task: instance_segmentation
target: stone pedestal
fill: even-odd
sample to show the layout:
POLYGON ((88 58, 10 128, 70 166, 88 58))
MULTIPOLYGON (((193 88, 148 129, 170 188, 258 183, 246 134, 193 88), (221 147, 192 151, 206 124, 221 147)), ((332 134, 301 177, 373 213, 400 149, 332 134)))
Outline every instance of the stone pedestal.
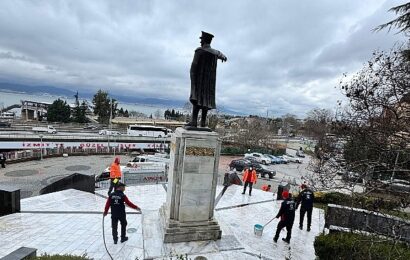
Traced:
POLYGON ((202 240, 216 240, 221 238, 221 230, 216 220, 213 219, 216 187, 217 181, 220 150, 220 140, 218 134, 213 132, 188 131, 182 128, 178 128, 172 137, 171 144, 171 154, 166 203, 160 208, 160 213, 165 243, 184 242, 202 240))

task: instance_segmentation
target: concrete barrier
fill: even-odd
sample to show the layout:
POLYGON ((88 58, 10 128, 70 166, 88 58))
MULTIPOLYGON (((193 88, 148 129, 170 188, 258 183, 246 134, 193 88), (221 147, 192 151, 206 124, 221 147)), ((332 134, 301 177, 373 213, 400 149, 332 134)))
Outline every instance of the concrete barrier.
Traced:
POLYGON ((344 228, 348 228, 351 230, 363 231, 376 234, 394 238, 410 243, 410 221, 389 215, 362 209, 348 207, 339 205, 329 204, 326 212, 325 221, 325 227, 330 229, 330 226, 344 228))
POLYGON ((20 247, 20 248, 14 251, 0 259, 1 260, 27 260, 35 258, 37 255, 36 256, 37 249, 25 247, 20 247))
POLYGON ((39 194, 46 194, 58 191, 60 191, 68 189, 75 189, 87 192, 94 193, 95 191, 95 176, 93 175, 86 175, 78 173, 74 173, 59 180, 47 186, 40 190, 39 194))

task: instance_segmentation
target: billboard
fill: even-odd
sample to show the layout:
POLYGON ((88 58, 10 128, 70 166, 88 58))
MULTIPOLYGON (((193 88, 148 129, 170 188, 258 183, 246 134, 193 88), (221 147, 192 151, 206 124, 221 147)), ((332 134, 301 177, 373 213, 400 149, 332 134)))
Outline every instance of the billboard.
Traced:
POLYGON ((0 149, 23 149, 27 150, 44 148, 42 149, 67 148, 71 147, 76 148, 93 149, 97 149, 111 147, 116 147, 120 149, 161 149, 169 145, 162 143, 134 143, 112 142, 69 142, 51 142, 45 141, 41 142, 37 141, 2 141, 0 144, 0 149))

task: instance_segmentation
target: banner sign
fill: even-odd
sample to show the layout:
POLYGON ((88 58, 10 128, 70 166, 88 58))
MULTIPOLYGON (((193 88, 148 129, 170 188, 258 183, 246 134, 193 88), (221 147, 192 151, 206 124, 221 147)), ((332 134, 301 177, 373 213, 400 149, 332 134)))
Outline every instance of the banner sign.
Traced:
POLYGON ((28 141, 30 142, 16 141, 10 142, 0 142, 0 149, 23 149, 27 150, 45 148, 45 149, 62 148, 68 148, 72 147, 74 148, 93 149, 97 149, 111 147, 116 147, 120 149, 161 149, 168 146, 167 144, 159 143, 135 143, 107 142, 47 142, 49 141, 41 142, 36 142, 28 141))

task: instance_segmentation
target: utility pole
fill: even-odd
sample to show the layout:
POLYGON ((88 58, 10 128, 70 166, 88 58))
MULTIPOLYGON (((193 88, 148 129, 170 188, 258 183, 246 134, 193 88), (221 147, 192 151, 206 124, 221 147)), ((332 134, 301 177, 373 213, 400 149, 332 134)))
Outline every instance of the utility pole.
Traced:
POLYGON ((111 148, 110 145, 110 136, 112 132, 112 110, 113 104, 113 100, 111 97, 110 102, 110 112, 109 125, 109 129, 110 129, 107 136, 108 136, 108 152, 110 153, 111 148))
POLYGON ((41 134, 39 135, 40 139, 40 149, 41 147, 40 152, 40 160, 43 160, 43 135, 41 134))

